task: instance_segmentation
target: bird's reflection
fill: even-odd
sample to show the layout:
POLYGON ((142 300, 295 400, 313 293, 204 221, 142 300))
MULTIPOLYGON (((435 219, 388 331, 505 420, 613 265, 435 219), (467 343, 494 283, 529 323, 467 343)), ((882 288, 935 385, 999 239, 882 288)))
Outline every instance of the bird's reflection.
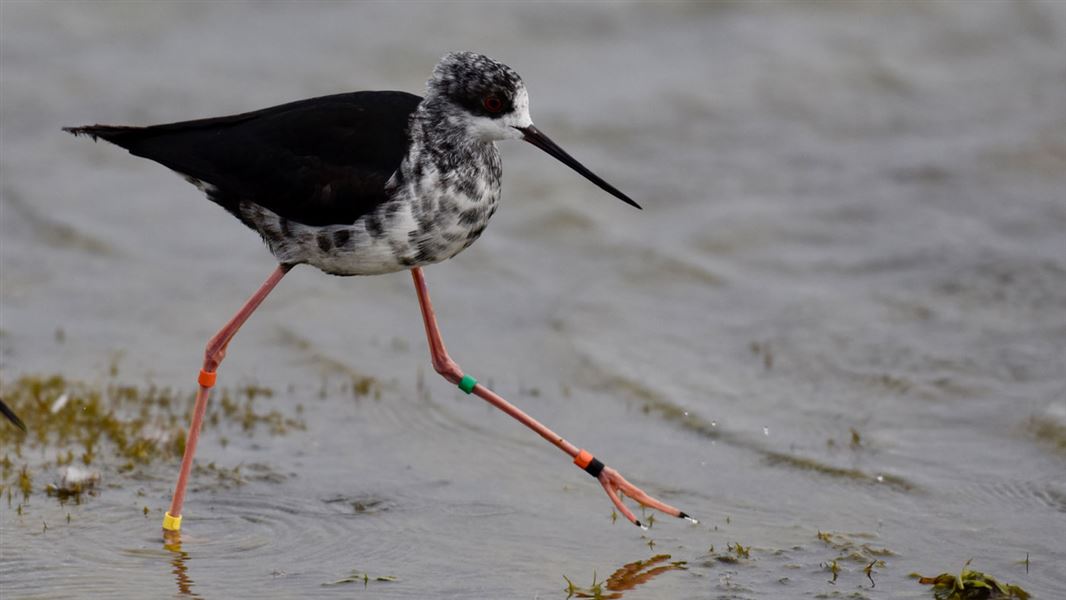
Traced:
POLYGON ((182 550, 180 533, 175 531, 166 531, 164 534, 164 549, 168 551, 172 556, 171 560, 172 570, 177 586, 179 595, 198 599, 202 598, 191 589, 196 585, 189 575, 187 561, 189 558, 189 553, 182 550))
POLYGON ((576 585, 567 578, 568 588, 568 598, 591 598, 609 600, 615 600, 623 597, 623 592, 630 590, 668 571, 686 569, 686 561, 678 561, 668 562, 671 556, 666 554, 660 554, 645 560, 640 560, 625 564, 605 580, 598 582, 594 579, 592 585, 588 587, 583 587, 576 585))

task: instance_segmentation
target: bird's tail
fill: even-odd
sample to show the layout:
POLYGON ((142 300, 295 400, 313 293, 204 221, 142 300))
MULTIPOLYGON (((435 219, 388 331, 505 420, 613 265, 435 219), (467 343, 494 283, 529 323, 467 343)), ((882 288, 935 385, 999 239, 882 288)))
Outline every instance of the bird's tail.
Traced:
POLYGON ((64 127, 63 130, 76 136, 85 135, 89 136, 95 141, 100 138, 123 147, 127 147, 129 143, 139 140, 144 136, 145 127, 100 125, 93 125, 77 127, 64 127))

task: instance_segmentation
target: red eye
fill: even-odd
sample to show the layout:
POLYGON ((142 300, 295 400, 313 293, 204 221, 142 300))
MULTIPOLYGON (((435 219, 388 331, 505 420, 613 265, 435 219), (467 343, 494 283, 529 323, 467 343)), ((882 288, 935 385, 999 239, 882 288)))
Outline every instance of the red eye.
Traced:
POLYGON ((483 100, 483 105, 486 110, 491 113, 499 113, 503 108, 503 103, 497 96, 486 96, 483 100))

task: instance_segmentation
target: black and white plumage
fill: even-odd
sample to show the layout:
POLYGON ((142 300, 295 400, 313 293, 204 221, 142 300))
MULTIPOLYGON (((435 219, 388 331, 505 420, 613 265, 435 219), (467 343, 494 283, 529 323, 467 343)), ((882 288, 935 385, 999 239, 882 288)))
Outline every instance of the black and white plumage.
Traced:
POLYGON ((144 127, 93 125, 65 130, 104 139, 173 169, 203 190, 208 197, 259 233, 282 265, 308 264, 335 275, 366 275, 386 273, 436 263, 454 256, 478 239, 500 200, 502 166, 495 141, 523 138, 548 152, 619 198, 635 206, 634 202, 583 167, 533 126, 525 84, 514 70, 485 56, 466 52, 447 54, 435 68, 424 98, 402 92, 355 92, 308 99, 243 114, 144 127))

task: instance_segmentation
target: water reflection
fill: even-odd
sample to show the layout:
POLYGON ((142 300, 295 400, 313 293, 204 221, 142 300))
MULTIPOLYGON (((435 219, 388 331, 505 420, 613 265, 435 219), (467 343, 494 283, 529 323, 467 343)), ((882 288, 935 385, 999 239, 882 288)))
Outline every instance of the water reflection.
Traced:
POLYGON ((640 560, 625 564, 602 582, 597 582, 594 574, 592 585, 586 588, 576 585, 564 575, 567 582, 568 598, 618 599, 623 597, 623 593, 647 582, 668 571, 686 569, 686 561, 680 561, 668 562, 672 555, 660 554, 645 560, 640 560))
POLYGON ((189 553, 182 550, 181 543, 180 532, 168 531, 164 533, 164 549, 171 554, 171 558, 172 572, 175 578, 179 595, 194 598, 202 598, 192 590, 195 584, 188 573, 188 566, 186 563, 189 558, 189 553))

